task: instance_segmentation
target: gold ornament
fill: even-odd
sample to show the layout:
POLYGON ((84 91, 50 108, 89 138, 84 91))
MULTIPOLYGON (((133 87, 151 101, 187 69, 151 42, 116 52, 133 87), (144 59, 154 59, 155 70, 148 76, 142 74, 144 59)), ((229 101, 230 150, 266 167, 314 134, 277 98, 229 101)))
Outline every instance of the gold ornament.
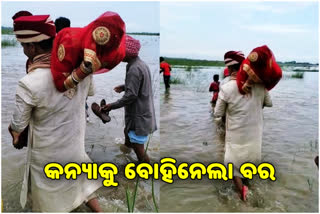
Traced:
POLYGON ((253 52, 249 54, 251 55, 248 56, 248 59, 251 61, 249 62, 253 62, 257 61, 258 57, 258 53, 257 52, 253 52))
POLYGON ((93 38, 97 44, 101 45, 105 45, 110 39, 110 30, 109 32, 108 28, 100 26, 100 27, 95 28, 95 29, 92 33, 93 38))
POLYGON ((60 62, 64 59, 65 55, 65 49, 63 45, 64 44, 60 44, 58 48, 57 54, 58 56, 58 58, 60 62))

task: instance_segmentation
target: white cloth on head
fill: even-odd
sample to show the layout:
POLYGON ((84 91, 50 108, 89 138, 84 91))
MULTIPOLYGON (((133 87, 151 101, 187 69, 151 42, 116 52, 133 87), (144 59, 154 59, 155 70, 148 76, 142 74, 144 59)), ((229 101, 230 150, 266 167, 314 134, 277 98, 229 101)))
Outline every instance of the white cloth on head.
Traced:
POLYGON ((44 166, 50 162, 57 162, 63 165, 70 162, 83 163, 92 162, 85 151, 85 130, 86 126, 85 109, 85 101, 92 86, 92 75, 86 78, 78 84, 75 93, 69 97, 58 91, 54 85, 50 69, 38 68, 21 79, 19 82, 16 95, 16 105, 11 123, 12 130, 21 132, 29 123, 27 160, 20 198, 20 202, 23 208, 27 199, 28 187, 31 191, 32 205, 32 210, 38 212, 70 212, 84 202, 94 192, 102 185, 101 181, 88 180, 85 176, 78 176, 76 180, 52 180, 46 177, 44 173, 44 166))
POLYGON ((239 171, 240 167, 243 163, 250 162, 258 164, 261 160, 262 133, 263 131, 263 107, 266 106, 271 107, 272 105, 271 99, 266 89, 260 84, 254 84, 252 88, 251 96, 240 94, 237 85, 236 80, 230 80, 222 86, 219 93, 217 104, 216 104, 214 116, 219 120, 226 114, 226 125, 225 148, 224 164, 233 163, 234 167, 234 175, 237 176, 242 177, 239 171))

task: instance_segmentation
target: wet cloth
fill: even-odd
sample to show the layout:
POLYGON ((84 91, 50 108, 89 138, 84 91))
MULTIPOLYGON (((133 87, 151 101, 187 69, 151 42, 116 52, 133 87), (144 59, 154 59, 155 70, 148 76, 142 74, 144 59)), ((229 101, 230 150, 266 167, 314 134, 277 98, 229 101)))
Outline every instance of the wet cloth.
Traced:
POLYGON ((133 131, 131 129, 128 133, 129 138, 131 143, 145 144, 148 140, 148 136, 143 136, 135 135, 137 134, 133 131))
POLYGON ((125 93, 123 97, 117 101, 111 104, 113 110, 118 108, 125 107, 125 126, 127 129, 127 131, 134 130, 137 135, 145 136, 157 130, 153 97, 152 84, 151 75, 150 70, 146 63, 142 61, 138 56, 131 61, 127 65, 126 69, 125 88, 125 93))
POLYGON ((50 162, 57 162, 63 164, 70 162, 83 163, 92 162, 85 151, 85 130, 86 126, 85 117, 85 100, 88 95, 93 95, 92 78, 92 74, 82 82, 77 85, 76 89, 62 93, 58 92, 53 81, 50 69, 46 68, 38 68, 29 73, 19 81, 16 94, 16 104, 10 127, 15 131, 22 132, 29 123, 27 155, 23 182, 20 199, 20 204, 24 207, 27 199, 28 187, 31 192, 32 206, 33 211, 38 212, 70 212, 84 202, 94 192, 102 185, 101 181, 88 180, 85 176, 78 176, 76 180, 52 180, 47 178, 44 173, 44 166, 50 162))
POLYGON ((218 98, 219 88, 220 82, 212 82, 210 85, 209 91, 213 91, 213 96, 211 102, 215 103, 216 102, 218 98))
POLYGON ((240 94, 236 80, 231 79, 221 87, 214 113, 215 118, 221 122, 224 115, 226 115, 226 125, 225 148, 224 164, 233 163, 234 165, 234 175, 237 176, 242 177, 239 171, 241 165, 246 162, 259 163, 261 159, 262 134, 263 130, 263 106, 271 107, 272 105, 271 99, 267 91, 262 84, 254 84, 252 88, 252 92, 250 96, 240 94))

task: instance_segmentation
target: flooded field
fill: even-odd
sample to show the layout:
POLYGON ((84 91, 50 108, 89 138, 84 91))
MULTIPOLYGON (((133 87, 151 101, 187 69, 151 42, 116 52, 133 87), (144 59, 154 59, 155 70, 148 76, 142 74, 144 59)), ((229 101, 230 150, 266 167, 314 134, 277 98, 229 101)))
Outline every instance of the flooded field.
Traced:
MULTIPOLYGON (((273 107, 264 109, 264 128, 262 154, 263 161, 275 164, 277 181, 273 182, 254 179, 251 183, 248 201, 243 203, 235 192, 232 182, 212 181, 206 179, 200 180, 177 180, 172 184, 167 184, 163 182, 155 182, 155 193, 160 212, 318 212, 318 170, 313 160, 318 153, 318 72, 305 72, 302 78, 292 78, 294 68, 284 68, 284 76, 277 86, 270 92, 273 102, 273 107)), ((212 94, 207 91, 215 73, 221 75, 223 68, 214 67, 190 68, 173 68, 172 77, 177 84, 172 84, 169 92, 165 92, 162 77, 159 73, 159 36, 133 36, 140 39, 142 45, 141 58, 147 62, 152 72, 155 105, 159 130, 154 133, 149 146, 149 152, 152 162, 158 162, 160 157, 172 157, 181 162, 199 162, 206 163, 223 161, 223 146, 216 135, 210 102, 212 94)), ((4 212, 31 212, 30 202, 23 210, 20 206, 19 199, 26 155, 26 149, 20 150, 14 149, 11 144, 11 137, 7 130, 14 107, 14 95, 18 80, 25 75, 25 58, 21 46, 2 48, 2 50, 2 155, 2 196, 4 212)), ((93 114, 91 110, 86 132, 86 151, 94 161, 115 163, 120 168, 124 166, 129 162, 136 161, 135 153, 125 154, 120 151, 120 145, 124 143, 123 129, 124 125, 124 112, 121 108, 110 113, 112 119, 110 123, 104 124, 93 114)), ((127 212, 126 197, 126 189, 133 191, 135 182, 127 180, 121 171, 116 177, 119 184, 117 188, 109 188, 103 187, 98 190, 99 201, 104 212, 127 212)), ((95 97, 88 97, 88 105, 94 102, 99 102, 103 97, 108 102, 113 102, 122 96, 113 91, 114 87, 124 82, 126 64, 122 63, 109 73, 94 76, 96 91, 95 97)), ((135 212, 155 212, 152 200, 151 180, 139 182, 135 212)), ((89 211, 83 204, 75 212, 85 212, 89 211)))
MULTIPOLYGON (((15 103, 15 92, 18 81, 25 75, 25 66, 26 58, 23 53, 22 47, 18 45, 15 47, 2 48, 2 145, 2 188, 3 212, 31 212, 30 202, 25 209, 21 208, 19 201, 21 187, 24 170, 24 164, 26 160, 26 149, 20 150, 15 150, 11 144, 11 137, 7 130, 11 117, 15 103)), ((90 108, 90 119, 87 124, 86 135, 86 150, 92 160, 99 162, 111 162, 117 165, 119 169, 128 163, 137 160, 133 151, 129 155, 125 154, 120 151, 120 145, 124 143, 124 137, 123 133, 124 125, 124 113, 123 109, 114 110, 110 113, 111 119, 110 123, 104 124, 94 115, 90 108)), ((113 70, 104 74, 94 75, 94 80, 96 91, 95 96, 89 97, 87 102, 90 107, 93 102, 99 103, 102 98, 106 99, 107 103, 115 101, 122 96, 113 91, 114 87, 120 84, 124 84, 126 63, 122 63, 113 70)), ((126 190, 129 186, 130 191, 134 190, 135 181, 129 181, 124 176, 123 171, 120 171, 116 178, 120 186, 111 188, 101 187, 98 192, 99 201, 104 212, 127 212, 126 197, 126 190)), ((149 66, 152 73, 154 98, 158 127, 160 122, 159 107, 159 36, 132 36, 140 40, 142 48, 141 47, 140 56, 149 66)), ((151 190, 151 181, 140 181, 135 208, 135 212, 154 212, 151 190)), ((153 135, 149 145, 148 153, 152 162, 157 162, 159 158, 160 144, 159 129, 153 135)), ((155 182, 155 194, 157 202, 159 203, 159 182, 155 182)), ((76 210, 76 212, 85 212, 90 211, 83 205, 76 210)))
MULTIPOLYGON (((273 107, 264 109, 264 124, 262 154, 263 161, 273 163, 276 169, 277 180, 274 182, 255 179, 251 183, 248 200, 245 204, 240 200, 231 181, 227 182, 211 180, 175 180, 173 184, 160 183, 160 212, 318 212, 318 170, 313 159, 318 153, 318 72, 305 72, 303 78, 292 78, 292 68, 284 68, 284 76, 277 86, 270 92, 273 102, 273 107)), ((206 163, 223 161, 223 146, 220 142, 215 132, 215 128, 210 101, 213 95, 208 90, 213 74, 222 74, 223 68, 214 67, 204 68, 183 68, 173 68, 172 77, 177 84, 172 84, 169 92, 165 92, 164 85, 161 79, 160 95, 161 115, 161 136, 160 157, 174 157, 180 162, 199 162, 206 163)))

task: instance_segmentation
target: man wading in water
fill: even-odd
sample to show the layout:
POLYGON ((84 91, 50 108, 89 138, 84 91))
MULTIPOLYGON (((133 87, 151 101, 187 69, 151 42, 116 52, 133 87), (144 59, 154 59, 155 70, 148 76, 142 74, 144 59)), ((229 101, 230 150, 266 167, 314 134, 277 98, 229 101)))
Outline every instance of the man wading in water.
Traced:
POLYGON ((232 51, 225 53, 225 62, 228 67, 231 76, 229 81, 223 84, 219 93, 214 115, 218 126, 222 123, 222 117, 226 115, 225 153, 224 160, 224 164, 232 163, 234 167, 234 182, 241 195, 241 199, 245 201, 247 195, 248 189, 247 185, 243 185, 243 177, 240 173, 240 167, 243 163, 250 162, 255 164, 259 164, 261 160, 262 132, 263 130, 263 106, 272 107, 271 99, 267 90, 271 90, 278 82, 282 76, 282 72, 280 68, 276 63, 272 53, 266 45, 255 49, 251 52, 247 59, 244 60, 244 55, 240 52, 232 51))
POLYGON ((168 90, 170 87, 171 67, 166 61, 165 62, 163 57, 160 57, 160 73, 164 72, 163 73, 163 77, 165 85, 166 90, 168 90))
POLYGON ((75 180, 67 180, 63 178, 59 180, 52 180, 46 177, 44 173, 44 166, 50 162, 54 162, 65 164, 70 162, 85 163, 92 162, 86 153, 84 148, 85 132, 85 109, 83 108, 87 95, 93 96, 91 89, 92 75, 85 79, 77 85, 77 89, 71 98, 64 93, 60 93, 55 87, 50 67, 51 65, 51 50, 56 32, 55 25, 48 15, 42 15, 34 16, 30 13, 26 11, 21 11, 14 16, 14 32, 18 40, 22 45, 24 53, 28 57, 27 74, 19 81, 16 93, 16 104, 10 126, 9 130, 13 138, 13 144, 16 148, 20 148, 23 142, 19 141, 19 137, 23 130, 29 125, 28 131, 27 152, 27 160, 20 198, 20 202, 23 208, 27 200, 27 193, 30 192, 32 201, 32 210, 36 212, 70 212, 79 206, 84 202, 95 212, 101 212, 98 202, 94 193, 101 185, 100 181, 89 180, 84 176, 80 176, 75 180))
POLYGON ((109 111, 120 108, 125 107, 125 127, 124 131, 125 137, 125 144, 121 147, 123 151, 127 150, 126 147, 133 148, 138 158, 139 162, 145 162, 150 163, 149 156, 145 152, 144 145, 148 140, 148 135, 157 130, 153 98, 151 76, 149 68, 144 61, 142 61, 138 55, 141 46, 139 41, 127 35, 126 40, 126 55, 123 61, 128 63, 126 69, 126 74, 125 85, 121 85, 114 88, 117 93, 125 92, 122 98, 115 102, 104 105, 105 100, 102 100, 100 109, 96 103, 93 103, 92 107, 95 114, 103 120, 108 118, 107 115, 109 111))

